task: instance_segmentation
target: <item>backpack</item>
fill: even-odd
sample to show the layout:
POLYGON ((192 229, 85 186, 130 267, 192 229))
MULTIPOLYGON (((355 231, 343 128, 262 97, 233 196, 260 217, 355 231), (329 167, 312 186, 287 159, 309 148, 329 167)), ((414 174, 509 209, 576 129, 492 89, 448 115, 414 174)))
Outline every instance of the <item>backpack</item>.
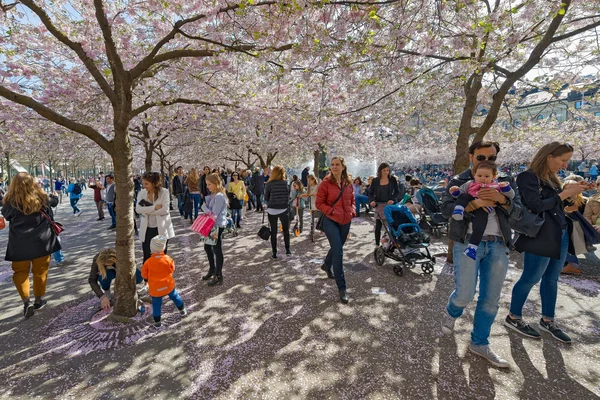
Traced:
POLYGON ((82 193, 81 185, 79 183, 75 183, 74 186, 72 193, 78 195, 82 193))

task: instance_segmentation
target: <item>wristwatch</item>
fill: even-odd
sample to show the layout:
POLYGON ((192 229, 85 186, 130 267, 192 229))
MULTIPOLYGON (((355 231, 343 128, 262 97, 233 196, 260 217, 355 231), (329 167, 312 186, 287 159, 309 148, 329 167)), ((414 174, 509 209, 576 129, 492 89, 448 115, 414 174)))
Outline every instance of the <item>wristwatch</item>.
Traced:
POLYGON ((509 205, 510 204, 510 200, 507 198, 506 197, 503 203, 499 203, 500 207, 501 206, 509 205))

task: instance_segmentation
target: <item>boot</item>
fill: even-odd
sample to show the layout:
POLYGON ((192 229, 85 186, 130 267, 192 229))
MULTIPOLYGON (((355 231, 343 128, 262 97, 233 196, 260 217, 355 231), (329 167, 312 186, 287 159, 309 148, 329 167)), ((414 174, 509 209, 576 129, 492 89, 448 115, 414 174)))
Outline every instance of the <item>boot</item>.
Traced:
POLYGON ((221 276, 214 276, 208 283, 207 285, 210 286, 222 285, 223 281, 223 277, 221 276))
POLYGON ((346 290, 340 290, 339 293, 340 297, 340 301, 344 304, 346 304, 349 302, 349 298, 346 292, 346 290))
POLYGON ((208 273, 201 278, 204 281, 209 280, 213 277, 214 273, 213 271, 209 271, 208 273))

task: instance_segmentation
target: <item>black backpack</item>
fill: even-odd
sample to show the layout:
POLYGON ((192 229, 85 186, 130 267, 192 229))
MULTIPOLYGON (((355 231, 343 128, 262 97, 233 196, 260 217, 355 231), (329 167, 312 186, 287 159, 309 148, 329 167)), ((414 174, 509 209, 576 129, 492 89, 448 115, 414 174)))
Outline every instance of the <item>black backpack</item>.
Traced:
POLYGON ((74 185, 73 192, 71 193, 78 195, 82 193, 81 185, 79 183, 75 183, 74 185))

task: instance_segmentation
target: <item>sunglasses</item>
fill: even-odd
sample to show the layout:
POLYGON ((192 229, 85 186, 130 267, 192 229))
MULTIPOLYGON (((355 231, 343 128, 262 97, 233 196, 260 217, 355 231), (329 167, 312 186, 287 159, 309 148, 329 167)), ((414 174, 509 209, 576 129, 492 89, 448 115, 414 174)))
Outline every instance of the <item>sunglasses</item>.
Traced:
MULTIPOLYGON (((478 161, 484 161, 486 160, 486 156, 484 155, 478 155, 474 158, 478 161)), ((491 155, 487 157, 487 160, 492 161, 496 161, 497 157, 496 155, 491 155)))

